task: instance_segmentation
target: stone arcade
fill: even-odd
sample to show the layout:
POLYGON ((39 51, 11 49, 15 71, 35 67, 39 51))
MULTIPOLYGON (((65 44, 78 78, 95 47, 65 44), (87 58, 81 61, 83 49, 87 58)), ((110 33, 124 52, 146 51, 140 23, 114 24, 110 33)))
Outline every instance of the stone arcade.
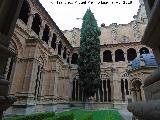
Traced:
MULTIPOLYGON (((9 47, 16 56, 8 59, 5 71, 5 78, 9 80, 11 84, 9 90, 9 94, 17 97, 17 101, 6 111, 5 115, 25 114, 29 114, 33 112, 50 111, 59 111, 73 107, 83 107, 82 96, 83 92, 79 89, 78 80, 77 62, 80 37, 80 29, 76 28, 72 30, 61 31, 45 10, 38 0, 24 0, 16 25, 9 47)), ((100 28, 101 32, 100 40, 101 42, 101 82, 102 86, 100 88, 98 93, 95 97, 95 101, 93 103, 93 108, 126 108, 128 102, 145 99, 143 90, 137 94, 141 93, 141 97, 135 99, 131 84, 132 80, 137 80, 142 82, 140 84, 135 82, 134 86, 138 88, 143 86, 138 86, 143 84, 144 75, 149 75, 152 70, 148 70, 148 72, 136 72, 135 69, 131 70, 131 62, 137 57, 152 54, 152 50, 144 45, 142 46, 140 42, 148 21, 143 3, 142 1, 137 14, 134 16, 134 20, 127 24, 118 25, 114 23, 108 26, 102 24, 100 28), (132 74, 137 74, 134 79, 132 74)), ((141 65, 145 65, 144 60, 140 60, 141 65)), ((156 70, 156 65, 152 67, 156 70)))

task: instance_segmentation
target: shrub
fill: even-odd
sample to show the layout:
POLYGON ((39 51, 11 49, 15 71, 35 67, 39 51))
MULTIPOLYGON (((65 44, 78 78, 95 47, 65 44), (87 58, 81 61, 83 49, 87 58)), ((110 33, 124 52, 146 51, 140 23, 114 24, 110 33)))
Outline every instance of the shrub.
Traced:
POLYGON ((55 116, 55 113, 53 112, 49 112, 45 113, 37 113, 25 116, 18 116, 10 118, 5 119, 7 120, 42 120, 46 118, 55 116))
POLYGON ((74 120, 74 116, 73 113, 69 112, 68 113, 66 112, 61 114, 60 114, 56 116, 56 120, 74 120))
POLYGON ((80 120, 93 120, 93 114, 92 113, 88 113, 88 114, 83 115, 83 118, 82 116, 80 120))

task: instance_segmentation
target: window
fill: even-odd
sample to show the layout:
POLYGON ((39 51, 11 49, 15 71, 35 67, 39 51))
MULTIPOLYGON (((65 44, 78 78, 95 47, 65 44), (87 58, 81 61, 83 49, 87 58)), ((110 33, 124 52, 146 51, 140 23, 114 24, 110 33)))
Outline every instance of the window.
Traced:
POLYGON ((124 54, 124 52, 120 49, 119 49, 115 51, 115 62, 124 61, 125 61, 124 54))
POLYGON ((129 61, 133 61, 137 56, 136 50, 132 48, 129 48, 127 51, 127 60, 129 61))
POLYGON ((52 42, 51 43, 51 47, 54 49, 56 49, 56 45, 57 37, 55 33, 53 33, 52 42))
POLYGON ((103 52, 103 62, 112 62, 112 56, 111 51, 107 50, 103 52))
POLYGON ((49 25, 45 25, 45 30, 44 28, 42 40, 46 42, 48 45, 49 35, 49 30, 50 30, 48 26, 49 25))
POLYGON ((140 52, 140 55, 144 54, 148 54, 149 52, 150 51, 146 48, 145 47, 141 48, 139 52, 140 52))
POLYGON ((72 57, 71 64, 77 64, 78 56, 78 54, 77 53, 73 53, 72 57))
POLYGON ((39 35, 41 23, 41 19, 39 15, 39 14, 36 13, 32 23, 32 25, 31 29, 38 35, 39 35))
POLYGON ((19 16, 19 20, 20 18, 26 25, 28 22, 29 15, 30 11, 30 8, 29 3, 25 0, 24 0, 22 6, 19 16))
POLYGON ((58 48, 58 54, 61 55, 62 47, 62 43, 63 42, 59 41, 58 48))

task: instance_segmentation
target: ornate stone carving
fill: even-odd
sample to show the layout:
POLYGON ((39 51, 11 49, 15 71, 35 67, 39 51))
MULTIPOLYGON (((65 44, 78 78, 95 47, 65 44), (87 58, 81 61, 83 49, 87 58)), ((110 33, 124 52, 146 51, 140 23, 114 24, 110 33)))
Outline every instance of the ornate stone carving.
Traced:
POLYGON ((117 38, 117 23, 113 23, 111 27, 111 32, 113 40, 116 40, 117 38))
POLYGON ((141 37, 141 32, 140 34, 139 27, 137 21, 134 21, 133 24, 132 28, 133 26, 133 32, 135 40, 136 41, 140 41, 141 37))

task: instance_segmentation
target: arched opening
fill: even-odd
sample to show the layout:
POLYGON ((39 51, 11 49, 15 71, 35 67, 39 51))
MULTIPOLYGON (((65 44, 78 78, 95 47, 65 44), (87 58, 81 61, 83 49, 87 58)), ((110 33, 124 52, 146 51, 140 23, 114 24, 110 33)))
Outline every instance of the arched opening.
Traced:
POLYGON ((97 101, 104 102, 111 102, 111 87, 110 80, 109 76, 105 74, 101 74, 101 79, 99 88, 96 96, 97 98, 96 97, 97 101))
POLYGON ((119 49, 115 51, 115 62, 124 61, 125 61, 124 54, 123 50, 119 49))
POLYGON ((39 14, 36 13, 33 20, 31 29, 38 35, 39 35, 41 23, 41 19, 39 15, 39 14))
POLYGON ((122 101, 125 102, 125 99, 126 95, 129 95, 128 80, 128 73, 126 73, 122 75, 121 82, 121 89, 122 97, 122 101))
POLYGON ((68 56, 67 61, 68 64, 70 60, 68 56))
POLYGON ((142 84, 139 80, 134 80, 132 84, 132 90, 131 88, 132 92, 134 101, 142 101, 142 95, 141 90, 142 92, 141 88, 142 84))
POLYGON ((76 79, 74 77, 73 82, 72 95, 72 99, 73 101, 77 99, 76 98, 75 92, 76 94, 75 89, 76 79))
POLYGON ((51 43, 51 47, 55 50, 56 49, 56 45, 57 37, 55 33, 53 33, 52 42, 51 43))
POLYGON ((59 41, 58 48, 58 54, 61 55, 62 47, 62 43, 63 42, 59 41))
POLYGON ((129 48, 127 51, 127 60, 129 61, 133 61, 137 56, 136 50, 132 48, 129 48))
POLYGON ((140 55, 144 54, 148 54, 149 52, 149 51, 146 47, 142 47, 144 48, 141 48, 139 52, 140 52, 140 55))
POLYGON ((107 50, 103 52, 103 62, 112 62, 112 56, 111 51, 107 50))
POLYGON ((99 97, 100 102, 103 102, 103 97, 104 93, 103 95, 102 84, 102 79, 100 82, 100 86, 99 91, 100 99, 99 97))
POLYGON ((83 99, 83 91, 81 89, 79 82, 79 76, 75 76, 73 79, 73 83, 72 94, 72 100, 75 101, 82 101, 83 99))
POLYGON ((103 94, 104 98, 103 97, 105 103, 107 100, 107 91, 106 80, 103 80, 103 92, 104 96, 103 94))
POLYGON ((122 97, 122 101, 125 102, 125 96, 124 85, 124 81, 125 80, 121 79, 121 89, 122 97))
POLYGON ((111 89, 110 80, 108 78, 107 82, 108 94, 108 102, 111 102, 111 89))
POLYGON ((66 59, 66 55, 67 51, 66 47, 64 47, 63 58, 66 59))
POLYGON ((45 28, 43 32, 42 40, 46 42, 48 45, 49 36, 49 32, 50 30, 48 25, 45 25, 45 28))
POLYGON ((128 85, 128 81, 129 80, 125 79, 125 85, 126 95, 129 95, 128 85))
POLYGON ((28 0, 24 0, 22 6, 19 16, 19 20, 20 19, 27 25, 30 11, 30 6, 28 2, 26 1, 28 0))
POLYGON ((73 53, 72 57, 71 64, 77 64, 78 56, 78 54, 77 53, 73 53))

